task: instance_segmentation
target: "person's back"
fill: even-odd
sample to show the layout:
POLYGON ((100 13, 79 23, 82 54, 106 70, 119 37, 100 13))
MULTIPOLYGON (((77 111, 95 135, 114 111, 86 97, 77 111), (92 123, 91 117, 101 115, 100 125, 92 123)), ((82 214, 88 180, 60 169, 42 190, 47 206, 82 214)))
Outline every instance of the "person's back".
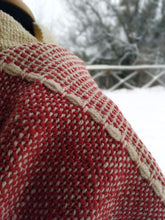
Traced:
POLYGON ((40 42, 11 17, 0 10, 0 45, 1 50, 0 55, 0 220, 13 219, 99 219, 165 219, 165 180, 155 161, 133 130, 116 105, 101 92, 87 71, 83 62, 75 56, 55 43, 51 44, 44 39, 40 42))

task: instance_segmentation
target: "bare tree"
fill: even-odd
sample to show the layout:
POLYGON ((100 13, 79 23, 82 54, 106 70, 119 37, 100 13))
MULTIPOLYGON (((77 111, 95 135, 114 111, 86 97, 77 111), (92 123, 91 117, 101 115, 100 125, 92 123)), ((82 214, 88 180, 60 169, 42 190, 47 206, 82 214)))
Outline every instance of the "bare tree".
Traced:
POLYGON ((85 60, 89 64, 102 64, 100 63, 109 64, 123 64, 127 65, 147 63, 164 62, 164 47, 161 46, 165 43, 163 24, 165 20, 165 3, 161 0, 121 0, 116 3, 118 1, 106 0, 89 0, 91 1, 83 0, 65 0, 72 17, 69 28, 68 37, 68 47, 71 47, 75 53, 85 60))

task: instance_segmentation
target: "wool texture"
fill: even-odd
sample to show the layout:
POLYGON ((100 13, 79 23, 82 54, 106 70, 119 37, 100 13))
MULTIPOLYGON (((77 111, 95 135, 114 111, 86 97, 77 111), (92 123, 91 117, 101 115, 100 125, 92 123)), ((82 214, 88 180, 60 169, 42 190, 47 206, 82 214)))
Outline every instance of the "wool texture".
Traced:
POLYGON ((4 220, 13 219, 51 220, 56 219, 122 219, 135 219, 139 220, 154 219, 165 219, 165 179, 155 160, 134 131, 114 102, 103 94, 87 71, 83 61, 65 49, 57 45, 40 42, 26 42, 22 45, 16 45, 0 52, 0 219, 4 220))
POLYGON ((37 43, 38 41, 42 41, 48 43, 55 43, 55 39, 53 34, 45 27, 35 22, 34 23, 34 29, 36 37, 35 37, 22 27, 22 25, 15 20, 9 15, 0 10, 0 51, 7 49, 11 47, 21 45, 25 43, 37 43))
POLYGON ((25 42, 30 43, 34 42, 38 42, 38 40, 34 37, 27 31, 22 27, 22 25, 15 20, 10 16, 5 13, 1 10, 0 11, 0 51, 1 51, 13 46, 20 45, 24 44, 25 42))

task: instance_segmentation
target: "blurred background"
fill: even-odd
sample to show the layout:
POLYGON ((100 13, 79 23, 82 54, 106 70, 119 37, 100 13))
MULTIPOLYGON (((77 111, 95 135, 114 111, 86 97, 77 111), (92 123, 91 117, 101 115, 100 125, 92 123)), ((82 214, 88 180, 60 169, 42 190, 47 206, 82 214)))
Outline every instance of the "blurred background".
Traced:
POLYGON ((38 22, 44 24, 55 33, 56 37, 60 44, 71 49, 75 53, 81 57, 89 64, 117 64, 122 65, 142 64, 146 63, 151 64, 164 64, 165 60, 165 34, 164 30, 165 16, 165 1, 161 0, 79 0, 32 0, 25 0, 34 13, 38 22))
POLYGON ((33 11, 38 22, 48 27, 54 34, 58 43, 67 48, 84 60, 87 65, 94 65, 92 64, 102 65, 99 69, 89 66, 90 72, 100 87, 108 89, 120 81, 128 77, 127 81, 123 84, 118 85, 117 88, 128 87, 126 88, 140 87, 144 87, 147 83, 147 87, 159 84, 165 86, 165 77, 164 70, 165 66, 161 68, 159 65, 165 63, 165 33, 164 29, 165 17, 165 0, 77 0, 34 0, 25 0, 25 1, 33 11), (141 69, 139 71, 135 68, 130 70, 127 68, 120 70, 116 68, 102 69, 103 65, 127 66, 146 65, 156 65, 155 67, 151 66, 147 68, 141 69))
POLYGON ((57 43, 71 51, 84 60, 90 73, 104 93, 116 102, 143 141, 147 146, 158 162, 165 174, 165 164, 164 160, 165 154, 165 63, 165 0, 76 0, 24 0, 33 12, 36 18, 37 22, 44 25, 54 33, 57 43))

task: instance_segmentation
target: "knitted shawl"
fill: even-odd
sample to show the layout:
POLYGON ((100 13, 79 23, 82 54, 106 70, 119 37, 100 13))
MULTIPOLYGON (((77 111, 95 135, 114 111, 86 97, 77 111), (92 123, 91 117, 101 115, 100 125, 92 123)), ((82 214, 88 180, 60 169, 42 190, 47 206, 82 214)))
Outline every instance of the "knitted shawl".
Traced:
MULTIPOLYGON (((23 29, 9 16, 2 13, 4 20, 2 24, 15 25, 15 34, 20 36, 14 46, 11 39, 7 39, 5 47, 0 53, 0 220, 7 220, 29 220, 76 219, 106 219, 127 220, 165 219, 165 179, 151 154, 144 145, 113 101, 105 96, 88 73, 82 60, 58 45, 39 42, 23 29)), ((3 29, 1 23, 0 28, 3 29)))

